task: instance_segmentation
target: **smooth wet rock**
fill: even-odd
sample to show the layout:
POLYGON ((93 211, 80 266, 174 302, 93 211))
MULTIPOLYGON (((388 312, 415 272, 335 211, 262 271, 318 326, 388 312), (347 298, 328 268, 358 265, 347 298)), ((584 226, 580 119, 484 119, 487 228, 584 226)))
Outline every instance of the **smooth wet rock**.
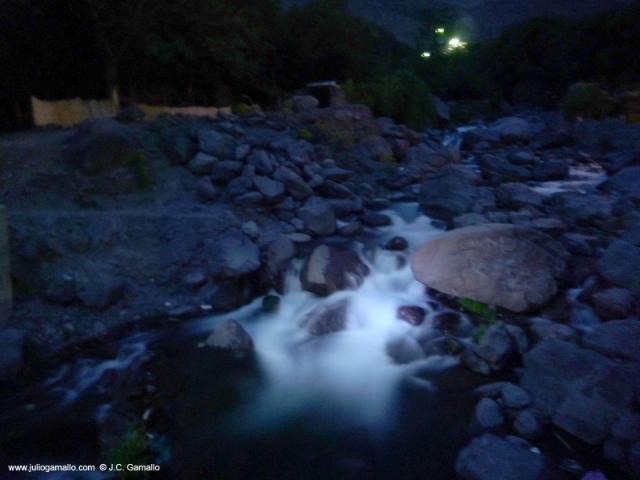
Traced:
POLYGON ((259 248, 251 239, 244 234, 238 231, 234 231, 225 234, 220 238, 212 243, 208 251, 208 257, 209 273, 214 276, 218 276, 230 278, 236 278, 244 276, 257 271, 261 265, 259 248))
POLYGON ((431 324, 433 328, 438 330, 447 335, 450 335, 456 337, 462 337, 469 336, 472 332, 472 326, 468 320, 467 320, 457 312, 449 311, 436 313, 431 320, 431 324))
POLYGON ((470 444, 461 451, 456 461, 456 473, 465 480, 540 480, 545 467, 544 459, 541 455, 534 453, 523 447, 493 434, 485 434, 472 440, 470 444))
POLYGON ((489 224, 454 230, 441 235, 423 244, 411 259, 411 267, 417 280, 431 288, 447 294, 475 300, 486 304, 500 306, 518 313, 543 306, 558 292, 557 278, 562 275, 566 267, 565 259, 566 253, 561 245, 546 235, 528 228, 499 224, 489 224))
POLYGON ((110 273, 97 268, 90 267, 76 274, 76 293, 78 298, 83 305, 89 308, 97 310, 105 310, 120 301, 124 295, 125 286, 122 280, 110 273))
POLYGON ((206 341, 206 345, 214 349, 244 356, 250 354, 253 350, 254 346, 253 341, 250 336, 242 326, 234 320, 228 320, 216 326, 206 341))
POLYGON ((274 313, 278 310, 280 303, 280 297, 273 295, 268 295, 263 298, 262 303, 262 310, 266 313, 274 313))
POLYGON ((402 251, 406 250, 409 246, 408 241, 402 237, 397 236, 390 239, 385 245, 385 249, 393 251, 402 251))
POLYGON ((629 289, 636 294, 640 293, 640 248, 622 240, 618 240, 611 243, 597 264, 598 272, 610 283, 616 286, 629 289))
POLYGON ((348 313, 349 301, 345 299, 328 304, 322 304, 316 307, 304 317, 301 323, 302 327, 306 328, 309 333, 314 336, 321 336, 337 332, 345 329, 348 322, 348 313))
POLYGON ((369 268, 355 252, 324 245, 317 246, 308 259, 301 274, 301 282, 304 289, 321 296, 327 296, 337 291, 358 288, 370 272, 369 268))
POLYGON ((640 371, 638 365, 617 363, 596 352, 578 347, 571 343, 554 340, 547 340, 539 343, 524 356, 524 370, 519 384, 532 395, 535 408, 544 415, 551 418, 552 424, 592 445, 599 444, 607 438, 615 421, 622 415, 630 411, 633 403, 637 380, 640 371))
POLYGON ((239 207, 245 208, 249 208, 261 206, 264 201, 264 196, 259 192, 250 192, 236 196, 233 200, 233 203, 239 207))
POLYGON ((390 340, 385 347, 388 355, 398 364, 406 364, 425 358, 425 353, 417 340, 411 336, 405 335, 390 340))
POLYGON ((496 121, 495 123, 491 125, 491 129, 499 135, 502 142, 507 143, 515 143, 519 142, 528 143, 538 131, 529 121, 518 117, 506 117, 496 121))
POLYGON ((489 398, 484 398, 480 400, 475 409, 475 420, 483 429, 494 429, 500 426, 504 423, 504 416, 497 402, 489 398))
POLYGON ((496 188, 496 197, 499 203, 505 207, 513 209, 516 209, 524 207, 534 207, 539 208, 543 206, 545 197, 541 194, 521 183, 505 183, 496 188))
POLYGON ((422 324, 425 318, 426 312, 424 308, 417 306, 402 306, 398 308, 397 316, 399 319, 408 323, 411 325, 416 326, 422 324))
POLYGON ((265 249, 263 257, 264 261, 264 269, 265 279, 268 286, 274 288, 282 294, 284 291, 284 277, 290 262, 295 256, 297 251, 294 243, 288 236, 280 236, 269 243, 265 249))
POLYGON ((491 181, 492 183, 497 184, 505 182, 514 182, 531 180, 533 176, 532 171, 529 167, 514 164, 510 162, 505 158, 494 154, 484 154, 479 160, 479 164, 482 169, 484 177, 491 181))
POLYGON ((627 320, 617 320, 606 322, 597 326, 583 337, 583 344, 585 347, 610 357, 621 358, 628 360, 640 360, 640 320, 632 319, 627 320))
POLYGON ((0 383, 7 382, 15 380, 22 369, 24 365, 24 342, 25 336, 24 331, 13 328, 0 329, 0 383))

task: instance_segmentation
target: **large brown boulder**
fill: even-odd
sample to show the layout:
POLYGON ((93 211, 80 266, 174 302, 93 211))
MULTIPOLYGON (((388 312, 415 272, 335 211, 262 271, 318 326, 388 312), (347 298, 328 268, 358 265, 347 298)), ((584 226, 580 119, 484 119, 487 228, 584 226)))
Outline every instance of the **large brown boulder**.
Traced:
POLYGON ((557 280, 565 270, 566 253, 561 245, 548 236, 533 229, 504 224, 487 224, 453 230, 429 241, 420 247, 411 260, 411 267, 417 280, 434 289, 444 293, 502 307, 517 312, 521 312, 544 306, 558 291, 557 280))

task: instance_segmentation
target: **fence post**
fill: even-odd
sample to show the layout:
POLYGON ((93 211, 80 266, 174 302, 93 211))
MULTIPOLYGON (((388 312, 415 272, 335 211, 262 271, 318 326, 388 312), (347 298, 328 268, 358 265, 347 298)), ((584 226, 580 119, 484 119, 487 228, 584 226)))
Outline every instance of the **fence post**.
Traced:
POLYGON ((8 320, 12 310, 12 289, 10 271, 10 251, 6 208, 0 204, 0 327, 4 326, 8 320))

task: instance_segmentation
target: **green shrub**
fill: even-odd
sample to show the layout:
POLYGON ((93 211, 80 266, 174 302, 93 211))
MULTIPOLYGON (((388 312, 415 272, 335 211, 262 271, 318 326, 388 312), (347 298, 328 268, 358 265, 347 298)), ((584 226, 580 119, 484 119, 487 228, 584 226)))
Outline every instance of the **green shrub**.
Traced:
POLYGON ((614 103, 610 96, 595 83, 590 83, 582 82, 574 84, 570 87, 566 96, 562 104, 562 109, 566 118, 573 120, 580 118, 602 119, 610 115, 614 109, 614 103))
POLYGON ((245 116, 256 112, 259 109, 255 105, 251 105, 247 103, 241 102, 232 106, 232 113, 241 116, 245 116))
POLYGON ((433 123, 436 117, 436 112, 427 83, 414 72, 409 70, 400 70, 394 73, 370 82, 357 84, 351 81, 345 83, 344 88, 351 101, 368 105, 379 116, 386 116, 417 130, 421 130, 433 123))

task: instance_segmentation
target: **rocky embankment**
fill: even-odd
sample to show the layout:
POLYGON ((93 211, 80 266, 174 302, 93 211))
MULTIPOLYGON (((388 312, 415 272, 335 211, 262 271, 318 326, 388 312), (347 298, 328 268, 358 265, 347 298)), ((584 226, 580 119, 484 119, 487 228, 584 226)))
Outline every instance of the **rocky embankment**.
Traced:
MULTIPOLYGON (((426 215, 448 232, 422 246, 412 258, 413 272, 443 302, 470 315, 473 341, 462 341, 458 319, 441 315, 433 327, 443 335, 417 344, 412 338, 395 346, 390 354, 396 361, 408 362, 438 353, 459 357, 466 368, 486 377, 472 421, 477 435, 459 455, 456 470, 463 479, 547 479, 563 469, 580 478, 584 472, 578 464, 549 458, 536 442, 552 433, 568 444, 592 445, 623 475, 640 474, 640 191, 640 164, 626 127, 610 122, 562 126, 554 115, 531 113, 456 132, 435 130, 418 133, 385 118, 374 118, 365 106, 313 108, 314 102, 298 98, 298 114, 262 113, 224 117, 214 121, 164 117, 149 123, 103 120, 71 130, 22 134, 3 139, 2 197, 9 214, 15 303, 8 327, 0 331, 0 374, 4 382, 18 379, 24 362, 33 366, 70 346, 94 338, 105 338, 123 326, 231 311, 258 296, 282 290, 283 274, 294 257, 307 259, 301 277, 303 288, 320 296, 359 286, 369 269, 348 246, 355 240, 370 244, 377 230, 393 221, 383 211, 395 202, 418 202, 426 215), (456 298, 476 300, 481 308, 460 305, 456 298), (493 382, 496 374, 511 381, 493 382)), ((207 341, 211 347, 251 353, 252 340, 238 323, 221 324, 207 341)), ((312 335, 327 335, 345 327, 344 307, 338 303, 300 321, 312 335)), ((418 328, 426 316, 423 307, 406 305, 397 317, 418 328)), ((383 247, 403 252, 409 243, 397 237, 383 247)))

